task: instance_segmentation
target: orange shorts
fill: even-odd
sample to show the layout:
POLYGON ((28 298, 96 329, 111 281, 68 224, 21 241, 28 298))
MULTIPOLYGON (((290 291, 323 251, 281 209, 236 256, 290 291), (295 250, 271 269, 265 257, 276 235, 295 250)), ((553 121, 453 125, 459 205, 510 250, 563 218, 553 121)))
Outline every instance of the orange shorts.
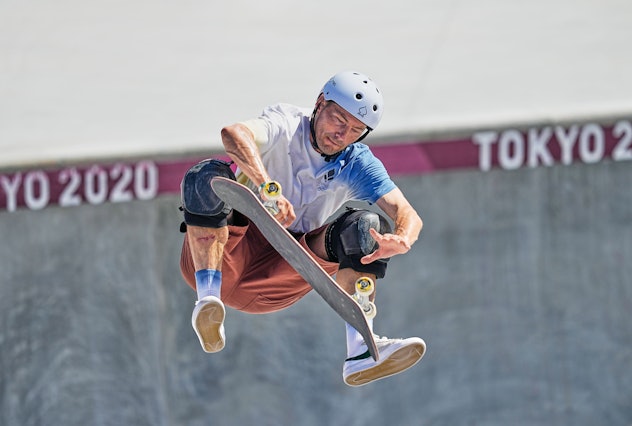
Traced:
MULTIPOLYGON (((229 225, 229 238, 223 253, 221 297, 224 304, 240 311, 259 314, 277 311, 288 307, 307 294, 312 288, 271 246, 253 223, 243 226, 229 225)), ((180 265, 182 276, 189 286, 195 289, 195 271, 186 234, 185 235, 181 255, 180 265)), ((299 242, 331 276, 338 271, 338 264, 320 259, 307 247, 305 234, 298 238, 299 242)), ((321 230, 317 229, 313 233, 321 230)))

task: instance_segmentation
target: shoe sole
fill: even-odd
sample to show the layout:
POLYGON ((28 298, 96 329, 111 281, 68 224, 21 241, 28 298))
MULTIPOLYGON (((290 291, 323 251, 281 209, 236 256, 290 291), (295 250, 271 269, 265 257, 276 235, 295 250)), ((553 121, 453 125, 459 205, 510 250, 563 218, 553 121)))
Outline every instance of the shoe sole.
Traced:
POLYGON ((225 341, 222 335, 221 330, 225 317, 225 310, 221 305, 209 303, 200 310, 195 321, 195 330, 197 331, 203 350, 208 353, 213 353, 221 351, 225 345, 225 341))
POLYGON ((402 372, 413 366, 421 360, 425 352, 425 344, 418 343, 404 347, 394 352, 388 357, 380 363, 371 368, 354 373, 352 373, 345 378, 345 383, 350 386, 360 386, 365 385, 373 381, 389 377, 402 372))

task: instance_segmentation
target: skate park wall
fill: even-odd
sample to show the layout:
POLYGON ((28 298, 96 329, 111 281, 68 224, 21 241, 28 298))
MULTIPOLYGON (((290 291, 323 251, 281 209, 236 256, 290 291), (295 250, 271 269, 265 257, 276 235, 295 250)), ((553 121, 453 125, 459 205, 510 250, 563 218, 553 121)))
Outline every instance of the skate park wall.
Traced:
POLYGON ((0 1, 0 237, 0 426, 49 425, 365 425, 632 425, 631 227, 632 135, 632 56, 630 52, 632 2, 605 0, 339 2, 331 0, 290 5, 288 0, 212 2, 0 1), (310 106, 325 79, 344 68, 368 72, 384 91, 387 103, 380 127, 368 139, 426 222, 421 237, 408 255, 394 258, 379 289, 376 332, 392 337, 421 336, 429 348, 422 362, 406 373, 355 390, 344 385, 341 376, 345 347, 344 325, 315 293, 276 315, 254 316, 228 310, 226 350, 212 356, 202 352, 189 322, 196 294, 183 283, 177 268, 181 242, 178 185, 187 164, 220 151, 219 129, 225 124, 256 116, 263 106, 279 101, 310 106))
MULTIPOLYGON (((517 166, 518 145, 504 153, 502 139, 516 142, 516 132, 483 132, 474 137, 478 166, 457 167, 464 144, 445 142, 412 145, 425 150, 427 164, 394 177, 425 221, 424 231, 409 254, 392 258, 387 276, 378 286, 378 311, 374 331, 392 337, 421 336, 429 347, 422 362, 407 372, 360 388, 348 388, 340 377, 345 353, 344 324, 314 292, 287 310, 268 315, 248 315, 229 309, 226 318, 227 348, 212 356, 202 351, 189 322, 196 294, 181 279, 178 267, 181 240, 177 173, 170 177, 167 193, 155 193, 143 178, 134 190, 137 198, 90 204, 85 200, 102 201, 99 190, 69 194, 66 208, 42 196, 48 174, 40 171, 1 173, 5 200, 0 211, 0 267, 0 425, 357 425, 369 423, 397 425, 533 424, 542 425, 628 425, 632 423, 632 326, 628 317, 632 300, 632 163, 614 158, 617 147, 627 154, 629 145, 619 143, 595 161, 598 144, 592 141, 582 160, 581 153, 565 158, 562 151, 550 157, 535 144, 539 164, 517 166), (440 147, 451 147, 441 155, 430 155, 440 147), (431 170, 443 160, 442 170, 431 170)), ((132 166, 134 176, 153 176, 147 161, 132 166)), ((375 147, 390 165, 388 155, 410 145, 375 147)), ((98 183, 98 168, 77 169, 98 183)), ((73 172, 57 173, 57 181, 73 182, 73 172)))

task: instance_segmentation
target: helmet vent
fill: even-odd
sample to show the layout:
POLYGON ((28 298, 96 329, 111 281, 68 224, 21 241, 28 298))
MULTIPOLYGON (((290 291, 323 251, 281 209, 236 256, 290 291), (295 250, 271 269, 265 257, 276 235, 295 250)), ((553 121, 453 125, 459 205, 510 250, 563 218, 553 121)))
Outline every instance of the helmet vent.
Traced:
POLYGON ((364 96, 360 93, 356 93, 355 96, 355 97, 357 100, 361 100, 363 97, 364 96))

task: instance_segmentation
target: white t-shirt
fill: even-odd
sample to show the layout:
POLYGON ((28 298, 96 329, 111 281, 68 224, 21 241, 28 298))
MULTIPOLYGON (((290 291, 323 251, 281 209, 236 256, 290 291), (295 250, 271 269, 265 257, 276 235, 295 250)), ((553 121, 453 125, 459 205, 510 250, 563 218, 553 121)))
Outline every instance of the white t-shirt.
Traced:
MULTIPOLYGON (((374 156, 365 144, 355 143, 349 146, 333 160, 329 161, 315 151, 310 142, 310 120, 311 110, 287 104, 277 104, 266 107, 258 119, 244 123, 254 131, 264 165, 270 176, 281 184, 283 194, 293 205, 297 218, 288 229, 295 232, 307 232, 322 226, 331 215, 348 201, 357 200, 373 203, 395 188, 381 161, 374 156)), ((256 190, 250 182, 244 182, 244 177, 237 169, 237 179, 256 190)))

